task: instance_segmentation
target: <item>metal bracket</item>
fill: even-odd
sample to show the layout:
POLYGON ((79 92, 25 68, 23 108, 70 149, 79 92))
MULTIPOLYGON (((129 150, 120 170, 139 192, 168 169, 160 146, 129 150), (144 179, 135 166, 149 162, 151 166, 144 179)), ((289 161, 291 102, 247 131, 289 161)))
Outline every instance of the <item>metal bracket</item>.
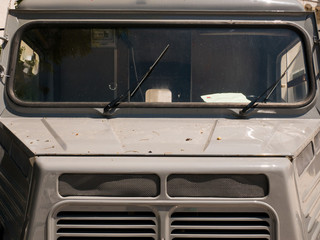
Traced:
POLYGON ((6 44, 8 42, 8 38, 6 37, 4 37, 0 36, 0 39, 4 41, 6 44))
POLYGON ((5 69, 1 64, 0 67, 0 83, 1 81, 4 85, 4 78, 6 77, 10 77, 10 76, 5 74, 5 69))
POLYGON ((318 39, 318 38, 314 36, 314 40, 313 38, 314 42, 314 44, 319 45, 320 45, 320 39, 318 39))

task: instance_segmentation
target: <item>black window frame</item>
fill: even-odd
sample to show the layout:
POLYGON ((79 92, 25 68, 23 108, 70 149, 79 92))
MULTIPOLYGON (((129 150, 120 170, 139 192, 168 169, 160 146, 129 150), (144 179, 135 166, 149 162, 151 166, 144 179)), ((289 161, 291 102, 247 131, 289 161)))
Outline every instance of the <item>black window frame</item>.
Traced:
MULTIPOLYGON (((250 28, 285 28, 295 31, 301 38, 304 56, 307 77, 309 81, 308 87, 309 89, 307 97, 302 102, 288 103, 260 103, 257 108, 293 109, 305 107, 312 102, 316 94, 316 82, 314 72, 312 49, 308 33, 296 23, 288 21, 273 21, 241 20, 226 21, 222 20, 206 20, 192 19, 187 21, 176 19, 162 19, 164 20, 140 19, 135 18, 121 21, 116 19, 97 21, 87 21, 89 20, 79 21, 64 20, 56 21, 39 21, 37 20, 29 22, 20 27, 14 36, 13 43, 11 50, 10 75, 11 76, 6 85, 6 93, 10 100, 16 105, 20 107, 33 108, 40 108, 44 109, 49 108, 104 108, 109 102, 32 102, 20 100, 14 93, 13 88, 16 60, 18 55, 21 36, 26 29, 39 25, 63 25, 67 24, 76 25, 107 25, 111 27, 150 27, 154 26, 183 27, 217 27, 250 28)), ((178 102, 164 103, 127 102, 123 102, 118 105, 118 108, 242 108, 247 104, 241 103, 220 103, 188 102, 176 103, 178 102)))

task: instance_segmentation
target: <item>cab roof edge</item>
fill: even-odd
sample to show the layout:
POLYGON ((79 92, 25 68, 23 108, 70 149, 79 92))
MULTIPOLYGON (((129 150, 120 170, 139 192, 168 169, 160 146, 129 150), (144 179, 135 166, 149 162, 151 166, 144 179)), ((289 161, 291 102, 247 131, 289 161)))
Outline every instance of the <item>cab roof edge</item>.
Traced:
POLYGON ((297 0, 240 0, 242 1, 227 0, 149 0, 85 0, 18 0, 16 8, 23 10, 122 10, 135 11, 139 10, 146 11, 224 11, 275 11, 298 12, 305 12, 303 4, 297 0))

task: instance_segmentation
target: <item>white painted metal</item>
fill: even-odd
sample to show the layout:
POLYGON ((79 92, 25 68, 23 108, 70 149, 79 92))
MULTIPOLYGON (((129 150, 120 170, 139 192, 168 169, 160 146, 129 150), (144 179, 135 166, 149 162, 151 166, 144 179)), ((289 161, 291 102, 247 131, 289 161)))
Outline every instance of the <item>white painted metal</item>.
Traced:
POLYGON ((262 156, 273 155, 280 156, 297 156, 304 147, 310 142, 320 129, 320 120, 237 120, 215 119, 161 119, 157 118, 151 119, 125 119, 119 118, 107 120, 103 119, 77 118, 4 118, 2 123, 37 155, 115 155, 119 154, 132 155, 208 155, 233 156, 237 155, 262 156))

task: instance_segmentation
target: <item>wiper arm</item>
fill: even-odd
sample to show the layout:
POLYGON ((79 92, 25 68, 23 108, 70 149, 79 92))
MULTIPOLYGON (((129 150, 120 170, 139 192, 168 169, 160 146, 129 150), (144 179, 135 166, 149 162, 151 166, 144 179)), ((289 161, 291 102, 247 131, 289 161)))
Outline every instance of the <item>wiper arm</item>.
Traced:
POLYGON ((287 67, 282 75, 277 79, 275 83, 274 83, 270 86, 261 94, 255 98, 239 112, 240 115, 244 115, 246 113, 251 109, 253 109, 256 107, 257 107, 260 102, 258 102, 263 96, 265 96, 263 100, 261 102, 266 102, 270 97, 281 81, 284 76, 285 76, 287 72, 294 62, 298 56, 301 50, 299 50, 299 51, 287 67))
POLYGON ((137 84, 133 90, 131 92, 131 87, 118 97, 111 101, 104 109, 104 113, 109 113, 117 106, 126 98, 130 95, 130 97, 133 97, 136 92, 140 87, 143 82, 148 78, 154 69, 155 67, 164 55, 168 49, 170 45, 168 44, 164 49, 159 56, 155 61, 150 67, 149 69, 143 77, 137 84))

